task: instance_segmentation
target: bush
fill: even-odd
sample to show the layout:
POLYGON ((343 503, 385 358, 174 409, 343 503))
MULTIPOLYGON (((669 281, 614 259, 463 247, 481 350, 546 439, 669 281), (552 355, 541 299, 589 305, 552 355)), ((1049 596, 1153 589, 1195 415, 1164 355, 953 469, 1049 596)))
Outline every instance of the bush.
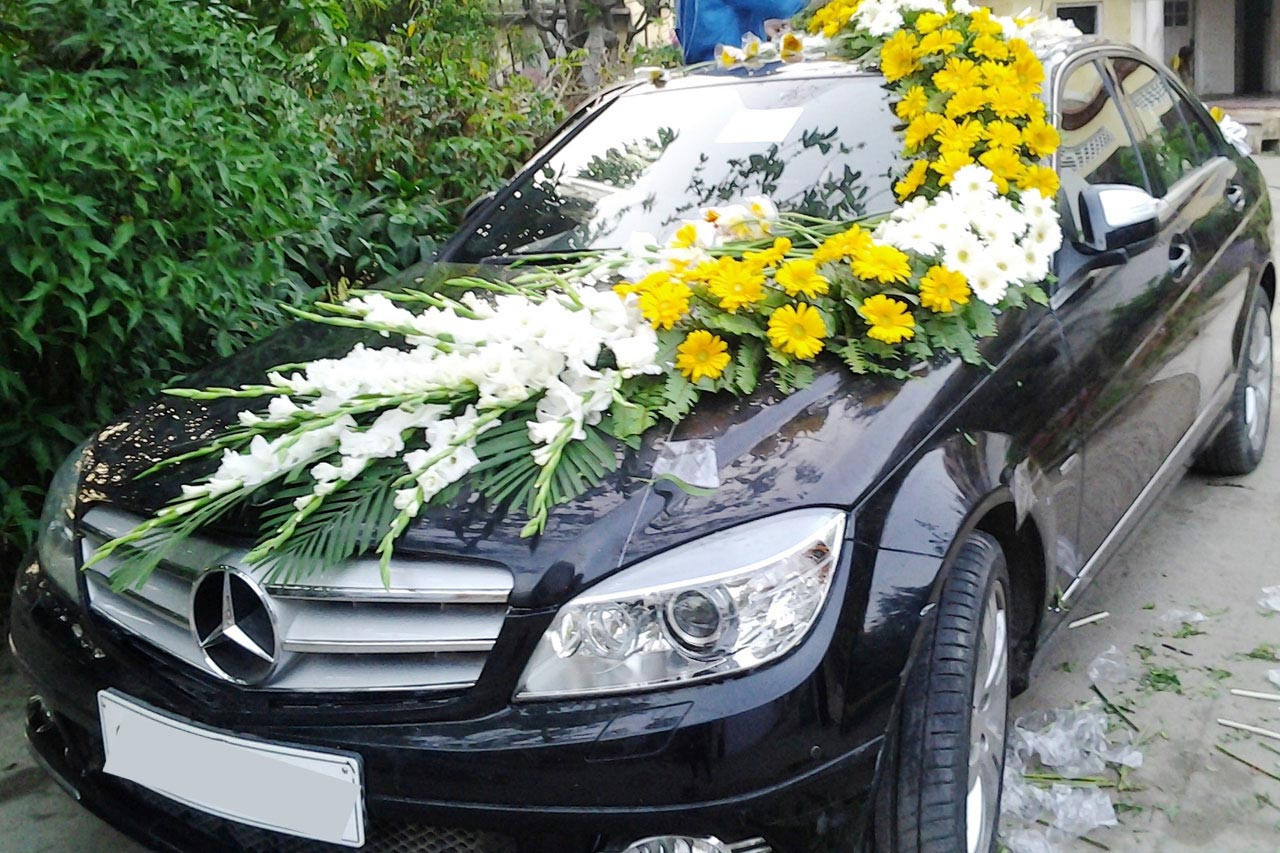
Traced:
POLYGON ((268 37, 228 7, 156 0, 29 0, 18 23, 20 47, 0 57, 0 319, 5 328, 0 372, 0 491, 0 540, 10 551, 28 544, 43 487, 59 459, 89 430, 123 404, 213 356, 228 353, 279 321, 278 301, 302 299, 321 280, 313 273, 340 251, 334 239, 350 228, 336 200, 351 181, 327 147, 310 103, 287 83, 287 59, 268 37))
POLYGON ((318 46, 301 57, 296 69, 299 87, 311 93, 322 115, 329 146, 352 177, 355 190, 346 207, 360 213, 361 224, 344 247, 351 254, 350 277, 402 267, 426 258, 454 228, 468 204, 509 177, 563 117, 563 107, 523 76, 515 75, 495 86, 495 34, 487 0, 454 0, 448 3, 414 4, 414 17, 381 35, 382 41, 318 46))
POLYGON ((45 485, 57 463, 81 438, 125 404, 214 356, 227 354, 280 323, 279 301, 297 301, 344 276, 370 279, 425 258, 454 226, 468 203, 509 176, 564 113, 553 98, 519 75, 493 86, 496 33, 485 0, 350 0, 202 0, 0 0, 0 325, 0 408, 0 582, 31 540, 45 485))

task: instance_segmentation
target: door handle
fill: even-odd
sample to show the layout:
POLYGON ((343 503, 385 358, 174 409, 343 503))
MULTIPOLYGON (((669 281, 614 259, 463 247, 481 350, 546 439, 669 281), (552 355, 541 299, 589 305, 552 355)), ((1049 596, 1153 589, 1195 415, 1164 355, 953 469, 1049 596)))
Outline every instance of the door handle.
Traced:
POLYGON ((1247 201, 1247 196, 1243 187, 1238 184, 1233 183, 1228 186, 1225 194, 1226 198, 1232 209, 1238 212, 1243 211, 1247 201))
POLYGON ((1180 239, 1175 239, 1170 247, 1169 258, 1169 268, 1174 282, 1180 282, 1185 279, 1191 268, 1192 262, 1192 249, 1188 243, 1180 239))

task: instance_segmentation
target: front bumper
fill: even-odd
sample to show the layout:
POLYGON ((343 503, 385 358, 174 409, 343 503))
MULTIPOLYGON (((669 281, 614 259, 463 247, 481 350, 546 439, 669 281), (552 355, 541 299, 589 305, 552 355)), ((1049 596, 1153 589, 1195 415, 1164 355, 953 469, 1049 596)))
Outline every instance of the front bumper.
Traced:
POLYGON ((98 623, 49 584, 33 561, 20 574, 12 605, 10 641, 19 664, 41 698, 29 711, 28 736, 37 755, 89 809, 130 835, 159 850, 312 850, 327 847, 205 815, 105 773, 95 694, 108 686, 190 720, 275 742, 359 752, 365 766, 369 850, 595 853, 619 848, 641 837, 659 834, 711 835, 730 843, 756 838, 775 853, 854 850, 860 848, 868 820, 865 809, 892 696, 860 702, 856 719, 843 716, 818 644, 746 677, 647 695, 590 700, 510 704, 495 713, 425 722, 387 708, 336 716, 281 708, 280 714, 246 713, 233 702, 210 706, 207 692, 182 691, 113 628, 98 623))

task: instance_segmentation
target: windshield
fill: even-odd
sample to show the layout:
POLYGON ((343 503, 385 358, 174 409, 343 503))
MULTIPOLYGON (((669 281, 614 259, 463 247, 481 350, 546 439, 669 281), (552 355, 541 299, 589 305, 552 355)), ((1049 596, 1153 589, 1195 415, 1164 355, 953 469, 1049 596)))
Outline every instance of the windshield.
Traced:
POLYGON ((594 117, 538 170, 517 181, 510 195, 485 222, 473 227, 454 260, 473 262, 497 256, 620 248, 638 231, 662 238, 674 231, 681 219, 696 217, 700 208, 759 195, 771 197, 781 210, 845 220, 892 209, 891 177, 900 147, 881 78, 872 77, 747 80, 736 84, 665 90, 653 88, 621 97, 594 117))

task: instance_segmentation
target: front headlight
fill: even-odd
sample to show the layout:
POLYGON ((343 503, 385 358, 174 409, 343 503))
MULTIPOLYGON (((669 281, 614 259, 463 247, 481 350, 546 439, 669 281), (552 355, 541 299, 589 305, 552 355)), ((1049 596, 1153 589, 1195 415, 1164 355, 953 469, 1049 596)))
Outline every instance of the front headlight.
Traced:
POLYGON ((87 442, 72 452, 57 470, 48 489, 38 531, 37 549, 39 560, 47 576, 65 592, 75 597, 78 591, 76 566, 74 520, 76 501, 81 475, 81 464, 87 442))
POLYGON ((784 513, 704 537, 644 561, 605 580, 563 606, 539 642, 523 674, 516 698, 527 699, 612 693, 721 676, 750 669, 785 655, 805 637, 818 616, 830 588, 844 533, 846 513, 828 509, 811 509, 784 513))

